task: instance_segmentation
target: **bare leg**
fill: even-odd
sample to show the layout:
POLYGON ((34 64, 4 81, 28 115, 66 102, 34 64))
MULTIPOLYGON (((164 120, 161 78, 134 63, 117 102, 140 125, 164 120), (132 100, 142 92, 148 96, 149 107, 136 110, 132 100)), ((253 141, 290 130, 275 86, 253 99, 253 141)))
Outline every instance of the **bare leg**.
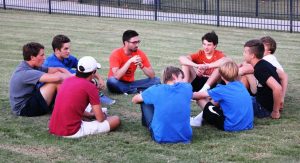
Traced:
POLYGON ((55 83, 47 83, 41 87, 40 90, 41 93, 48 106, 51 104, 51 100, 52 101, 57 90, 59 84, 55 83))
POLYGON ((252 94, 256 94, 257 90, 256 78, 255 78, 253 74, 249 74, 241 76, 240 80, 248 90, 250 90, 252 94))
POLYGON ((182 70, 184 73, 184 82, 188 82, 191 83, 196 77, 196 72, 194 68, 190 66, 182 65, 182 70))
MULTIPOLYGON (((200 127, 202 125, 203 117, 203 111, 198 114, 198 115, 193 118, 191 116, 190 121, 190 125, 194 127, 200 127)), ((200 99, 202 100, 198 100, 197 103, 199 106, 199 107, 203 109, 209 100, 207 99, 200 99)))

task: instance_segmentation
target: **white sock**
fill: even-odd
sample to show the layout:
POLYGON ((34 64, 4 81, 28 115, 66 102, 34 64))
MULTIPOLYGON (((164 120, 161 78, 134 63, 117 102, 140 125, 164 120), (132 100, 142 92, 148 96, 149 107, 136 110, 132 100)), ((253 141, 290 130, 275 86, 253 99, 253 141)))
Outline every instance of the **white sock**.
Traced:
POLYGON ((91 112, 92 109, 91 104, 88 104, 88 105, 85 110, 87 112, 91 112))
POLYGON ((209 85, 205 83, 201 89, 200 88, 199 92, 203 92, 208 90, 209 88, 210 90, 210 86, 209 85))
POLYGON ((194 127, 201 127, 203 119, 203 112, 201 112, 201 113, 196 116, 197 117, 191 118, 190 119, 190 125, 194 127))
POLYGON ((202 123, 203 115, 203 111, 200 113, 195 117, 193 118, 197 121, 201 121, 202 123))

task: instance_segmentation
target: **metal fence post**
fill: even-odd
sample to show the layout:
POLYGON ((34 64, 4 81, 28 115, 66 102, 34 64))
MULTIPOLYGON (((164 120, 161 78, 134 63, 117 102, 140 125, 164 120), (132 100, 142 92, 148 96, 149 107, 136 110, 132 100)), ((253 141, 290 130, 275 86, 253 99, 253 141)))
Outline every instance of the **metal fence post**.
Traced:
POLYGON ((258 17, 258 13, 260 12, 258 12, 259 8, 259 3, 258 5, 259 1, 257 0, 256 1, 256 5, 255 16, 258 17))
POLYGON ((101 17, 101 7, 100 0, 98 0, 98 17, 101 17))
POLYGON ((207 11, 207 0, 204 0, 203 2, 204 8, 204 12, 206 15, 207 11))
POLYGON ((217 26, 220 26, 220 5, 219 0, 217 0, 217 5, 216 5, 217 7, 216 11, 217 9, 217 26))
POLYGON ((7 1, 3 0, 3 6, 5 10, 6 8, 6 2, 7 1))
POLYGON ((153 1, 155 2, 155 21, 157 21, 158 7, 158 0, 153 1))
POLYGON ((290 0, 290 33, 294 32, 293 31, 293 0, 290 0))
POLYGON ((52 13, 51 4, 51 0, 49 0, 49 9, 48 13, 51 14, 52 13))

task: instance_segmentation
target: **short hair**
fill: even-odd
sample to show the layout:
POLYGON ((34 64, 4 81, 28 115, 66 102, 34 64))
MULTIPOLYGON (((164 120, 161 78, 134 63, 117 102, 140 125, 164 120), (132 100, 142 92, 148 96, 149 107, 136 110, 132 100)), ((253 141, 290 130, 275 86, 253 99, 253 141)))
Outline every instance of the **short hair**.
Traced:
POLYGON ((210 32, 205 34, 202 38, 202 43, 205 39, 206 40, 209 42, 213 42, 214 45, 217 45, 218 43, 218 38, 217 34, 213 31, 210 32))
POLYGON ((163 83, 165 84, 169 81, 175 80, 174 79, 172 75, 175 75, 177 78, 181 73, 183 78, 184 78, 184 74, 182 70, 179 68, 171 66, 169 66, 165 68, 163 72, 162 79, 163 79, 163 83))
POLYGON ((96 70, 92 71, 93 72, 84 73, 77 70, 76 71, 76 77, 82 78, 86 78, 90 76, 91 74, 96 73, 96 70))
POLYGON ((271 54, 274 54, 276 50, 277 46, 276 42, 273 38, 269 36, 264 36, 266 37, 263 37, 260 39, 265 46, 269 48, 267 49, 270 50, 271 54))
POLYGON ((239 70, 237 65, 236 63, 232 61, 230 61, 223 63, 219 68, 219 72, 222 77, 226 80, 230 82, 235 81, 237 79, 238 75, 238 70, 239 70))
POLYGON ((132 30, 126 30, 123 34, 122 40, 124 45, 125 40, 126 41, 128 41, 133 37, 135 37, 139 35, 136 31, 132 30))
POLYGON ((64 43, 68 43, 72 41, 66 36, 64 35, 57 35, 53 38, 52 43, 52 47, 54 52, 56 48, 57 49, 58 49, 60 50, 63 46, 64 43))
POLYGON ((44 46, 42 44, 34 42, 32 42, 25 44, 23 47, 23 57, 25 61, 30 61, 31 57, 32 56, 36 57, 39 53, 41 49, 44 49, 44 46))
POLYGON ((252 53, 257 57, 255 58, 262 59, 264 55, 264 46, 262 42, 263 41, 261 41, 257 39, 255 39, 247 41, 244 45, 244 47, 249 47, 250 53, 252 53))

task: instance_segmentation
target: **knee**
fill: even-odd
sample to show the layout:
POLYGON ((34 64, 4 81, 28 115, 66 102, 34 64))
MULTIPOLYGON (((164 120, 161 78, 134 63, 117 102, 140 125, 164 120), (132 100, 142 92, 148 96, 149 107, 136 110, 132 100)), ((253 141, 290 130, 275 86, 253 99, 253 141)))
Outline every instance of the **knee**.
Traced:
POLYGON ((111 85, 118 84, 116 83, 120 80, 118 80, 114 77, 110 77, 109 79, 108 77, 107 84, 113 84, 111 85))
POLYGON ((160 79, 161 78, 155 77, 153 78, 154 84, 161 84, 160 79))
POLYGON ((108 122, 109 122, 110 128, 111 131, 116 129, 121 123, 120 118, 117 116, 111 116, 107 118, 108 122))

